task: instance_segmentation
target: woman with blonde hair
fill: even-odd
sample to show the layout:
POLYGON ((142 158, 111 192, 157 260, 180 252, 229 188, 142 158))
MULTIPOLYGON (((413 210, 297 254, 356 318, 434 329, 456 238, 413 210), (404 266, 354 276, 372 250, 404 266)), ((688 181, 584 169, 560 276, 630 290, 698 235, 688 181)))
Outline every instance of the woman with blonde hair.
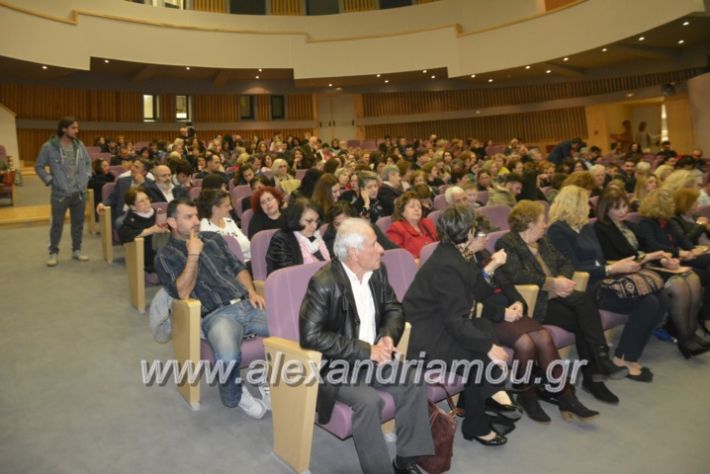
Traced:
POLYGON ((636 183, 634 192, 629 204, 629 209, 633 212, 637 212, 641 202, 649 194, 653 191, 658 188, 659 180, 655 175, 652 174, 645 177, 639 177, 636 183))
POLYGON ((697 180, 691 171, 685 170, 676 170, 669 174, 663 182, 661 186, 662 188, 671 192, 671 193, 681 188, 697 188, 697 180))
POLYGON ((271 167, 272 175, 272 178, 274 182, 274 187, 283 191, 286 195, 290 195, 290 193, 298 187, 295 182, 298 181, 298 185, 301 181, 296 180, 289 169, 288 164, 285 159, 275 159, 271 167))
POLYGON ((674 169, 672 166, 663 164, 663 165, 658 166, 655 170, 653 174, 658 178, 659 182, 659 184, 664 182, 665 179, 672 173, 674 169))
MULTIPOLYGON (((642 382, 652 382, 653 373, 638 362, 647 343, 666 310, 665 300, 660 297, 660 286, 657 291, 637 298, 629 299, 621 298, 615 292, 600 285, 603 280, 640 271, 642 266, 631 256, 619 260, 612 264, 607 264, 604 252, 592 225, 588 224, 588 218, 586 212, 588 208, 589 191, 574 185, 563 187, 551 207, 549 217, 551 225, 546 233, 553 244, 572 264, 576 271, 589 273, 588 291, 596 293, 599 309, 630 315, 616 348, 613 363, 620 367, 626 367, 629 372, 626 378, 642 382)), ((615 191, 621 193, 625 192, 623 187, 615 191)))

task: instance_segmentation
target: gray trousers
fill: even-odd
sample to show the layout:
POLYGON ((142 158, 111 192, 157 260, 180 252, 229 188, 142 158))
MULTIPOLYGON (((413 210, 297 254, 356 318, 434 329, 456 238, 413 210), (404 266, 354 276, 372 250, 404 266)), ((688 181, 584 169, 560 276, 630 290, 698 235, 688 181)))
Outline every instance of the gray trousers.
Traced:
POLYGON ((52 196, 51 201, 51 212, 49 253, 58 253, 67 209, 70 211, 72 246, 72 251, 81 250, 84 220, 85 202, 84 193, 77 192, 75 193, 61 197, 52 196))
POLYGON ((352 421, 353 438, 362 471, 366 474, 379 474, 392 472, 392 464, 381 428, 382 424, 380 415, 385 403, 378 394, 378 389, 391 394, 395 403, 395 421, 397 433, 397 456, 412 457, 435 453, 429 423, 426 390, 422 384, 415 385, 412 381, 413 377, 409 376, 404 384, 384 385, 375 380, 366 383, 362 378, 354 384, 340 385, 336 399, 350 406, 353 410, 352 421))

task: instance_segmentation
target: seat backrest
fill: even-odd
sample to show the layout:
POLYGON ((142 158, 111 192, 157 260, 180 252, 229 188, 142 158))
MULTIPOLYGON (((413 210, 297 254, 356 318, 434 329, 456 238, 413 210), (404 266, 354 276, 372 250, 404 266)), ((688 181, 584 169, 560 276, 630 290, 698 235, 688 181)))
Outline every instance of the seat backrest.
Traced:
POLYGON ((477 197, 477 201, 484 205, 484 206, 487 204, 488 200, 488 191, 478 191, 477 197))
POLYGON ((295 172, 295 178, 301 180, 304 178, 307 170, 305 169, 297 169, 295 172))
POLYGON ((494 253, 495 251, 495 245, 498 239, 509 232, 508 230, 502 230, 500 231, 492 232, 488 234, 488 238, 486 244, 486 248, 489 252, 494 253))
POLYGON ((156 203, 151 203, 152 208, 157 212, 166 212, 168 203, 166 202, 154 202, 156 203))
POLYGON ((384 234, 387 230, 390 226, 392 222, 392 220, 391 216, 383 216, 377 220, 376 224, 384 234))
POLYGON ((116 184, 115 181, 113 182, 107 183, 102 187, 101 191, 102 197, 101 195, 102 202, 106 202, 109 196, 113 190, 116 184))
POLYGON ((250 246, 252 262, 252 274, 254 280, 265 280, 267 275, 267 271, 266 256, 272 235, 278 230, 274 229, 259 231, 253 236, 250 242, 250 246))
POLYGON ((411 253, 404 249, 392 249, 384 252, 382 259, 382 263, 386 266, 389 281, 399 301, 401 301, 414 278, 417 271, 417 265, 411 253))
POLYGON ((439 242, 433 242, 428 244, 427 244, 421 249, 420 254, 419 265, 422 266, 430 257, 433 253, 437 246, 438 246, 439 242))
POLYGON ((445 209, 448 205, 445 198, 445 194, 443 193, 436 196, 435 197, 433 201, 433 209, 437 210, 441 210, 445 209))
POLYGON ((248 234, 250 220, 252 219, 254 213, 253 209, 248 209, 241 214, 240 219, 241 223, 240 227, 242 230, 244 234, 248 234))
POLYGON ((436 224, 437 222, 439 217, 443 211, 441 210, 435 210, 431 212, 427 215, 427 216, 434 226, 434 228, 436 228, 436 224))
POLYGON ((241 217, 242 211, 241 206, 241 202, 243 198, 251 195, 252 193, 251 187, 248 185, 239 185, 230 190, 230 196, 233 209, 235 209, 238 215, 241 217))
POLYGON ((118 165, 114 165, 109 167, 109 172, 115 176, 117 178, 127 170, 122 167, 124 166, 118 165))
POLYGON ((493 206, 487 206, 476 209, 477 214, 488 219, 493 226, 499 228, 499 230, 505 230, 509 229, 508 218, 511 208, 506 205, 495 205, 493 206))
POLYGON ((630 212, 632 213, 628 213, 625 220, 634 223, 639 223, 642 217, 641 216, 638 212, 630 212))
POLYGON ((271 273, 266 280, 264 292, 267 303, 266 312, 270 336, 279 337, 295 341, 300 341, 298 317, 301 305, 304 299, 308 285, 312 277, 326 262, 316 262, 283 268, 271 273))
POLYGON ((193 186, 193 187, 189 189, 189 198, 193 200, 196 200, 199 196, 201 192, 201 186, 193 186))
POLYGON ((596 208, 599 198, 599 196, 594 196, 590 197, 589 201, 592 207, 592 208, 596 208))
POLYGON ((224 239, 229 249, 240 262, 244 263, 245 261, 243 253, 240 245, 236 238, 232 236, 223 236, 224 239))

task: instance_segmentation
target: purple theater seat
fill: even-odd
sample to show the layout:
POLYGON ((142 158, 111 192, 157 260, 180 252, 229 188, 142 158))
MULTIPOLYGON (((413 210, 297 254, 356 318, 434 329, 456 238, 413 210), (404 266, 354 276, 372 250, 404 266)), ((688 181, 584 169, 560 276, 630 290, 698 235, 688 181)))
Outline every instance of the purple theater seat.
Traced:
POLYGON ((402 301, 406 292, 414 278, 417 271, 417 266, 412 255, 407 250, 401 249, 393 249, 383 252, 382 261, 386 268, 389 281, 399 301, 402 301))
POLYGON ((243 253, 241 247, 238 242, 236 238, 231 236, 223 236, 224 239, 229 249, 240 262, 244 263, 245 261, 243 253))
POLYGON ((391 216, 383 216, 377 220, 376 224, 380 229, 383 233, 385 233, 392 223, 392 219, 391 216))
MULTIPOLYGON (((343 440, 352 435, 352 410, 350 406, 340 402, 336 402, 334 406, 330 421, 326 424, 315 423, 319 426, 343 440)), ((395 410, 394 400, 390 394, 381 391, 377 393, 385 402, 384 406, 381 412, 381 419, 386 420, 394 418, 395 410)))
POLYGON ((421 267, 431 256, 435 250, 439 243, 440 242, 432 242, 424 246, 420 252, 420 259, 419 263, 421 267))
POLYGON ((484 206, 487 204, 488 200, 488 191, 478 191, 477 197, 477 201, 479 202, 484 206))
POLYGON ((463 391, 465 386, 465 380, 460 375, 449 376, 451 375, 447 373, 445 377, 439 379, 446 390, 437 384, 427 384, 426 387, 428 399, 435 403, 445 399, 447 393, 451 396, 459 393, 463 391))
POLYGON ((240 217, 243 212, 241 208, 241 201, 246 197, 251 195, 252 191, 249 185, 238 185, 230 190, 230 197, 232 206, 240 217))
POLYGON ((241 214, 240 219, 240 227, 244 234, 248 234, 249 224, 254 214, 254 213, 253 209, 248 209, 241 214))
POLYGON ((636 212, 632 212, 627 215, 627 216, 625 220, 634 223, 639 223, 641 219, 640 213, 636 212))
POLYGON ((431 221, 435 228, 439 217, 443 211, 441 210, 435 210, 431 212, 425 217, 428 217, 431 221))
POLYGON ((193 186, 193 187, 189 189, 188 194, 189 192, 189 198, 193 200, 196 200, 199 196, 201 192, 201 186, 193 186))
POLYGON ((435 210, 441 210, 445 209, 448 205, 445 198, 445 194, 440 194, 434 197, 433 204, 432 203, 434 211, 435 210))
POLYGON ((629 316, 626 314, 615 313, 610 311, 604 310, 599 310, 602 326, 606 330, 611 329, 625 324, 629 316))
POLYGON ((573 333, 567 331, 557 326, 551 325, 543 325, 545 329, 549 332, 552 337, 556 347, 561 348, 566 347, 571 345, 575 342, 575 338, 573 333))
MULTIPOLYGON (((267 272, 266 256, 271 238, 277 230, 275 228, 258 232, 253 236, 250 242, 252 269, 253 280, 266 280, 267 272)), ((242 215, 244 216, 251 210, 249 210, 242 215)), ((244 225, 244 221, 242 221, 242 225, 244 225)))
POLYGON ((304 178, 307 170, 305 169, 299 169, 295 171, 295 178, 301 180, 304 178))
POLYGON ((506 205, 495 205, 493 206, 487 206, 476 209, 476 213, 480 216, 487 218, 490 222, 492 226, 496 227, 500 230, 509 230, 508 219, 511 209, 511 208, 506 205))
MULTIPOLYGON (((254 361, 257 360, 264 360, 265 356, 263 342, 263 338, 259 337, 255 337, 243 341, 241 347, 241 361, 240 365, 242 368, 246 367, 254 361)), ((215 361, 214 352, 209 342, 205 339, 200 339, 201 360, 209 361, 212 365, 215 361)))
POLYGON ((109 167, 109 172, 114 175, 115 178, 117 178, 126 171, 128 170, 124 169, 122 165, 114 165, 109 167))
POLYGON ((495 246, 498 239, 509 232, 508 230, 502 230, 500 231, 492 232, 488 234, 488 238, 486 244, 486 248, 489 252, 493 253, 496 251, 495 246))

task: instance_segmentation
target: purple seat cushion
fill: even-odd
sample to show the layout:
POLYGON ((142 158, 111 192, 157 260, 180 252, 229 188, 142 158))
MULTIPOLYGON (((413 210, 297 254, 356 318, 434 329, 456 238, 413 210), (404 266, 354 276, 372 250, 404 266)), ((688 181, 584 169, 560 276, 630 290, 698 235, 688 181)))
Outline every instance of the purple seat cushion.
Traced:
POLYGON ((611 329, 621 325, 625 324, 629 315, 616 313, 609 311, 603 310, 598 311, 600 314, 602 325, 605 330, 611 329))
POLYGON ((427 398, 432 402, 436 403, 446 398, 446 394, 454 395, 464 391, 465 381, 461 376, 455 374, 452 378, 447 373, 443 380, 442 385, 445 387, 446 391, 441 386, 432 384, 427 384, 426 388, 427 392, 427 398))
POLYGON ((573 344, 575 340, 574 334, 563 329, 557 326, 551 325, 544 325, 544 328, 549 332, 553 339, 557 348, 561 348, 566 347, 573 344))
MULTIPOLYGON (((256 337, 243 342, 241 348, 242 353, 241 364, 241 368, 246 367, 255 360, 265 359, 265 355, 262 337, 256 337)), ((205 339, 201 339, 201 359, 214 363, 215 359, 214 353, 209 342, 205 339)))
MULTIPOLYGON (((336 402, 334 406, 330 421, 326 425, 319 424, 317 425, 341 439, 346 439, 352 435, 352 410, 350 406, 340 402, 336 402)), ((383 422, 394 418, 395 410, 394 400, 390 394, 381 391, 377 392, 384 402, 384 406, 381 413, 381 418, 383 422)))

